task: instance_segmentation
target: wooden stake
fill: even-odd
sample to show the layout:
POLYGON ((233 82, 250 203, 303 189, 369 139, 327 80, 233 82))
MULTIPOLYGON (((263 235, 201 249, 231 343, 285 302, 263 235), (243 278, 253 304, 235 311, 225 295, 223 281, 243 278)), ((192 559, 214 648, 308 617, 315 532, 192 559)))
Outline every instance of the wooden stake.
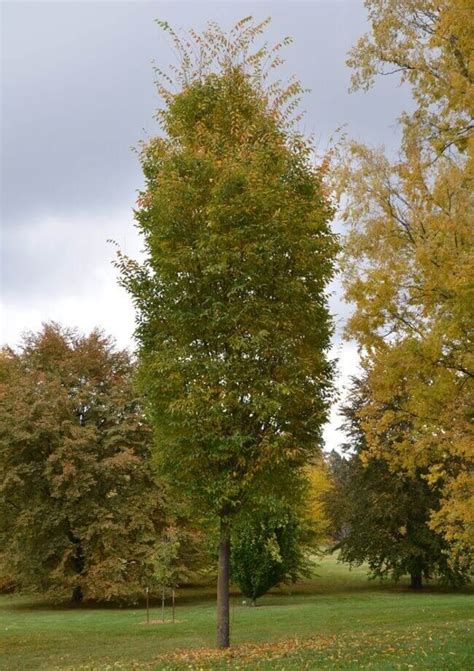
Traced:
POLYGON ((164 624, 165 618, 165 590, 163 586, 162 591, 162 621, 164 624))
POLYGON ((175 621, 175 591, 173 588, 172 593, 172 618, 173 624, 175 621))
POLYGON ((147 619, 147 623, 148 625, 150 621, 149 606, 149 589, 150 588, 146 587, 146 603, 147 619))

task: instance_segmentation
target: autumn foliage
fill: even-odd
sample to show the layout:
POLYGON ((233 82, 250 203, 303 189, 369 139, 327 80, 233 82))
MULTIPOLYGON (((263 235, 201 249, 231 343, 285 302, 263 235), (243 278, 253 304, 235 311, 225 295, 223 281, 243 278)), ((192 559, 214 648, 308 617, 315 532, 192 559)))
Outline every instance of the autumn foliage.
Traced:
POLYGON ((133 387, 133 367, 128 353, 114 349, 113 341, 97 330, 86 336, 48 323, 39 333, 26 336, 19 351, 4 349, 0 356, 0 529, 2 572, 20 588, 36 590, 60 598, 94 600, 135 598, 153 576, 156 545, 163 520, 163 496, 154 481, 150 459, 151 431, 144 418, 142 404, 133 387))
POLYGON ((373 149, 352 141, 346 144, 338 175, 340 188, 345 194, 343 215, 348 224, 343 263, 346 298, 355 305, 345 333, 359 344, 370 395, 359 413, 371 455, 384 459, 392 472, 403 471, 409 478, 422 470, 425 482, 435 491, 441 491, 440 507, 431 511, 429 525, 443 536, 451 547, 453 562, 471 565, 474 545, 474 445, 472 437, 473 367, 473 223, 474 75, 472 6, 463 0, 367 1, 372 31, 360 40, 351 53, 349 63, 355 70, 353 81, 355 88, 369 88, 378 73, 397 73, 410 85, 417 106, 414 112, 401 117, 402 145, 397 159, 388 158, 381 149, 373 149), (391 449, 387 449, 384 437, 392 426, 391 449), (397 433, 396 426, 411 427, 397 433))

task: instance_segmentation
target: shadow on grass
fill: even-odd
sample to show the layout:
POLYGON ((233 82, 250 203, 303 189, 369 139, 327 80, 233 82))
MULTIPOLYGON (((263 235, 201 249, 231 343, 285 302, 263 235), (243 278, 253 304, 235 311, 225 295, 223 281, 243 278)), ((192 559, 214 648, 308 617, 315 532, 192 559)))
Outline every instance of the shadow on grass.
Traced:
MULTIPOLYGON (((364 593, 368 595, 375 593, 390 595, 406 594, 419 596, 441 594, 474 594, 474 588, 472 584, 456 589, 432 581, 419 590, 412 590, 407 580, 400 581, 371 579, 362 574, 349 578, 345 576, 330 576, 326 574, 288 585, 282 585, 271 590, 257 602, 257 607, 285 605, 286 598, 291 599, 291 605, 298 605, 310 597, 330 597, 336 595, 342 597, 359 596, 364 593)), ((12 593, 4 596, 2 606, 14 611, 43 611, 72 612, 108 610, 140 611, 145 609, 145 596, 136 603, 127 603, 86 601, 82 603, 74 603, 70 601, 56 601, 40 595, 24 593, 12 593)), ((204 584, 184 587, 176 591, 176 608, 197 605, 208 607, 214 605, 216 598, 215 584, 204 584)), ((231 589, 230 597, 233 603, 240 605, 248 599, 235 587, 231 589)), ((150 608, 156 610, 161 608, 161 595, 150 598, 150 608)))

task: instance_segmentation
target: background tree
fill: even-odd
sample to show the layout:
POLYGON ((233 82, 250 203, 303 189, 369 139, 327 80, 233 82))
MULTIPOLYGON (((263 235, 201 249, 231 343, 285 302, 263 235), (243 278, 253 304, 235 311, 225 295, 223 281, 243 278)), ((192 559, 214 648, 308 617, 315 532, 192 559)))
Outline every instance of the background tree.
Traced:
MULTIPOLYGON (((419 470, 409 476, 402 471, 391 471, 386 460, 380 457, 374 457, 368 453, 366 440, 359 416, 359 410, 367 401, 367 388, 362 381, 354 380, 350 404, 344 408, 345 423, 344 427, 350 440, 345 446, 348 458, 334 455, 330 461, 333 474, 333 488, 325 496, 327 510, 332 520, 337 541, 332 550, 338 550, 340 559, 353 565, 360 565, 366 561, 373 576, 380 577, 390 575, 397 580, 407 574, 411 576, 411 588, 421 588, 423 579, 438 577, 443 581, 452 585, 460 585, 468 580, 468 574, 464 566, 450 563, 450 548, 444 537, 429 527, 430 515, 440 507, 440 493, 428 485, 425 471, 419 470)), ((395 418, 392 427, 386 427, 383 439, 388 453, 402 431, 409 431, 402 418, 397 426, 395 418)))
POLYGON ((313 164, 311 145, 288 125, 302 87, 294 81, 285 89, 265 79, 279 61, 279 44, 272 50, 253 46, 267 22, 255 25, 247 17, 226 36, 214 23, 200 36, 192 31, 182 40, 164 23, 182 60, 169 82, 174 89, 159 86, 164 106, 158 113, 165 136, 153 138, 143 147, 142 162, 146 185, 138 200, 137 225, 144 238, 146 261, 140 265, 121 256, 122 281, 131 294, 137 309, 141 389, 146 393, 157 442, 157 457, 162 471, 178 491, 219 521, 218 646, 229 646, 228 578, 232 519, 254 492, 288 491, 302 474, 303 465, 318 451, 321 427, 326 417, 332 367, 327 358, 331 328, 324 290, 333 273, 336 244, 328 223, 333 214, 323 186, 324 169, 313 164))
POLYGON ((196 515, 188 512, 184 515, 182 510, 180 515, 176 515, 176 507, 172 505, 171 497, 168 497, 166 503, 167 525, 161 532, 154 557, 155 565, 153 577, 149 584, 150 588, 157 586, 165 591, 185 585, 209 580, 209 576, 215 576, 215 564, 212 545, 209 541, 209 536, 213 537, 213 530, 209 530, 209 525, 199 520, 196 515))
POLYGON ((231 580, 238 585, 242 593, 251 600, 252 605, 256 605, 256 600, 274 586, 282 583, 295 582, 301 575, 308 574, 309 560, 306 546, 309 539, 296 512, 287 505, 282 505, 277 501, 267 501, 255 510, 244 515, 238 520, 232 531, 231 580))
POLYGON ((308 481, 308 486, 304 503, 304 517, 312 530, 316 539, 320 542, 326 542, 328 538, 332 535, 332 523, 331 518, 328 514, 325 502, 326 495, 331 491, 333 485, 332 470, 327 455, 321 455, 321 458, 308 466, 306 470, 308 481))
POLYGON ((453 566, 462 561, 469 563, 474 555, 474 501, 472 415, 474 365, 472 335, 474 328, 472 306, 473 248, 473 62, 474 29, 471 10, 463 0, 446 0, 440 3, 423 0, 389 1, 371 0, 367 3, 372 30, 351 52, 349 62, 356 70, 353 81, 355 87, 369 87, 376 73, 396 71, 410 84, 416 105, 415 113, 402 115, 402 146, 398 159, 390 162, 381 150, 374 150, 350 141, 338 179, 345 194, 344 216, 349 223, 344 258, 346 296, 356 307, 347 327, 347 335, 356 339, 363 355, 363 366, 371 392, 368 402, 359 412, 370 452, 386 460, 391 470, 401 469, 408 477, 423 471, 433 491, 442 492, 439 508, 433 510, 430 525, 443 534, 453 554, 453 566), (384 446, 385 427, 393 425, 396 416, 411 430, 402 432, 389 453, 384 446))
POLYGON ((96 330, 86 337, 51 322, 38 333, 26 336, 19 351, 3 349, 1 362, 0 397, 0 540, 6 572, 21 587, 61 597, 73 595, 74 600, 131 598, 137 596, 153 567, 152 561, 159 527, 163 522, 161 493, 154 482, 150 458, 151 433, 132 383, 134 368, 128 354, 114 349, 112 340, 96 330))

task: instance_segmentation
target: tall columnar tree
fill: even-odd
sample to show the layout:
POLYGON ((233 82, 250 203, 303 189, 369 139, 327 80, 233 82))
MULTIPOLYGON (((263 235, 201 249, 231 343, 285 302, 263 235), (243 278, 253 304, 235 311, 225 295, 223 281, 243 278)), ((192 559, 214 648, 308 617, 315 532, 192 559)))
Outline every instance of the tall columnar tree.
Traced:
POLYGON ((201 36, 193 32, 181 39, 164 23, 182 59, 171 80, 174 90, 159 85, 164 107, 157 113, 164 133, 144 145, 141 158, 146 184, 139 197, 135 220, 144 240, 146 259, 142 265, 121 257, 122 280, 136 302, 141 388, 146 392, 157 441, 157 460, 177 490, 219 521, 218 620, 217 645, 229 646, 229 607, 228 592, 231 521, 255 491, 288 491, 302 475, 302 467, 319 448, 321 427, 326 417, 332 368, 326 356, 332 329, 324 291, 333 273, 336 243, 328 225, 333 213, 323 185, 324 169, 313 162, 311 145, 291 127, 290 119, 302 89, 296 81, 284 89, 266 79, 279 61, 279 45, 272 50, 253 46, 267 22, 255 26, 249 18, 243 20, 227 35, 212 23, 201 36))
MULTIPOLYGON (((410 475, 400 469, 392 471, 384 458, 370 454, 359 414, 360 409, 368 402, 370 391, 363 380, 354 380, 351 392, 351 403, 344 408, 346 434, 349 438, 345 458, 334 453, 329 460, 332 473, 333 488, 324 495, 327 513, 331 519, 336 542, 332 550, 339 550, 339 559, 357 566, 367 561, 373 576, 382 577, 389 575, 397 580, 406 574, 410 575, 412 588, 421 588, 423 579, 436 578, 455 586, 464 583, 468 578, 468 570, 462 562, 456 564, 450 563, 451 549, 444 536, 429 527, 431 515, 440 508, 440 490, 429 486, 426 469, 419 468, 410 475)), ((405 418, 394 415, 391 424, 386 426, 382 438, 387 452, 394 448, 402 432, 411 432, 405 418)))
POLYGON ((474 453, 472 435, 472 406, 474 367, 472 335, 474 331, 472 304, 474 221, 473 181, 474 119, 474 22, 470 3, 463 0, 366 0, 372 29, 353 49, 348 63, 355 68, 354 87, 369 87, 377 72, 398 72, 411 87, 416 105, 415 112, 401 116, 402 146, 398 160, 390 161, 382 151, 370 149, 358 143, 349 143, 339 181, 345 193, 345 217, 349 223, 344 258, 346 297, 355 304, 354 313, 348 324, 347 333, 359 342, 371 395, 368 403, 360 410, 369 449, 389 462, 391 468, 404 470, 408 476, 425 469, 428 484, 442 492, 441 506, 432 515, 430 524, 442 533, 455 553, 455 561, 474 557, 474 453), (395 414, 411 426, 387 453, 381 438, 395 414))
POLYGON ((18 351, 3 349, 0 364, 0 549, 4 571, 21 587, 61 597, 72 595, 75 600, 134 598, 153 573, 155 545, 162 518, 161 494, 154 483, 150 457, 151 431, 144 418, 142 405, 132 385, 134 368, 127 352, 115 350, 111 340, 97 330, 86 336, 48 323, 39 333, 28 335, 18 351))

